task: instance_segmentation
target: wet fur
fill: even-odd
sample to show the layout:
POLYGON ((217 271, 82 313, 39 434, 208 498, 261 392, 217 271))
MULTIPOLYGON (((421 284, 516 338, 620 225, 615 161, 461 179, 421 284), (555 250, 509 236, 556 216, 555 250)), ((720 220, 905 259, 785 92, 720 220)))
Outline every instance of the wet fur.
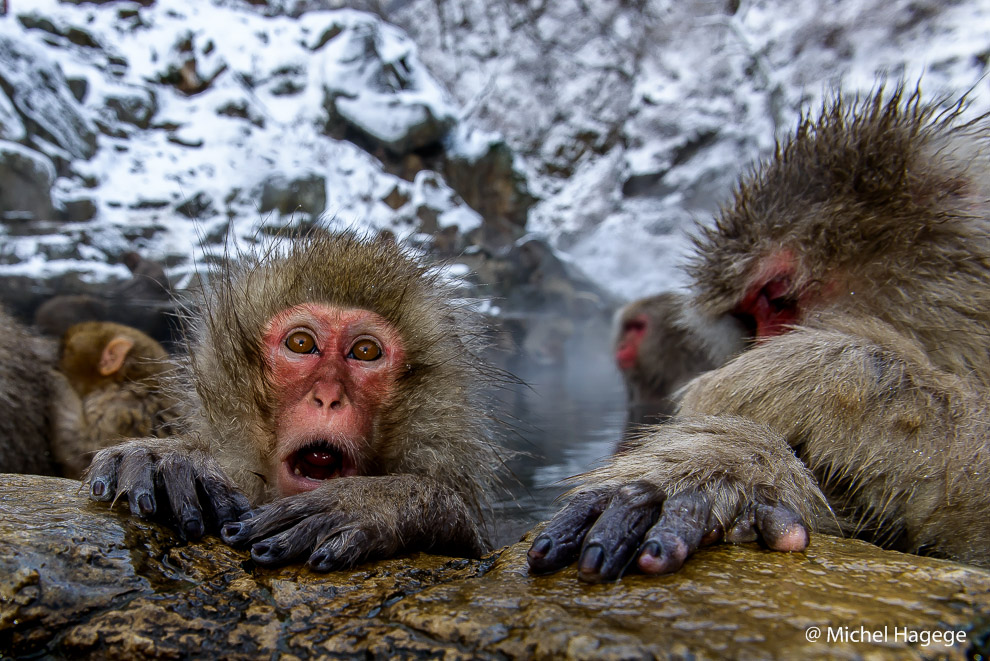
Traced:
MULTIPOLYGON (((454 302, 438 270, 427 267, 390 242, 367 240, 352 234, 333 234, 317 229, 307 236, 278 239, 269 247, 250 254, 234 255, 211 273, 199 314, 191 318, 186 392, 196 392, 185 442, 214 454, 228 474, 256 505, 275 499, 274 476, 265 471, 274 453, 273 394, 266 371, 261 340, 264 325, 279 311, 307 301, 368 309, 381 315, 400 331, 406 353, 406 366, 379 421, 374 446, 366 449, 371 476, 411 476, 423 483, 433 483, 460 495, 474 520, 480 522, 502 461, 489 429, 485 388, 497 378, 478 353, 483 345, 478 318, 454 302)), ((395 498, 378 498, 351 505, 383 520, 396 521, 402 488, 397 481, 395 498)), ((437 531, 443 530, 445 512, 435 511, 437 531)))
POLYGON ((920 93, 899 87, 852 100, 832 98, 817 119, 804 118, 794 136, 741 182, 731 205, 724 208, 714 225, 699 230, 691 269, 697 318, 715 323, 731 316, 753 274, 769 261, 789 254, 796 265, 793 288, 816 293, 791 332, 755 342, 750 350, 687 385, 676 419, 647 433, 636 447, 586 476, 581 490, 615 489, 618 484, 645 480, 669 494, 698 488, 712 497, 715 517, 726 527, 749 503, 781 504, 801 514, 809 526, 863 536, 890 547, 990 566, 990 495, 988 491, 990 414, 990 197, 988 117, 963 122, 964 101, 945 109, 921 101, 920 93))

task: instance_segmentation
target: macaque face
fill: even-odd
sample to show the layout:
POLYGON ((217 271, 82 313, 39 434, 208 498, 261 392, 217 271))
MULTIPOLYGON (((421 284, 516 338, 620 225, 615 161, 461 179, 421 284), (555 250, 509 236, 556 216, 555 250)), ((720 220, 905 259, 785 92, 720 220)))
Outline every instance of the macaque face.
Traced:
POLYGON ((363 474, 375 432, 379 414, 388 403, 404 360, 404 350, 398 331, 381 316, 367 310, 308 303, 290 308, 276 315, 267 326, 264 339, 270 381, 276 400, 276 434, 272 468, 280 497, 316 489, 326 479, 363 474))
POLYGON ((647 330, 648 321, 646 315, 640 315, 622 322, 620 330, 620 336, 615 353, 615 359, 618 366, 622 371, 629 371, 635 367, 639 358, 640 345, 647 330))

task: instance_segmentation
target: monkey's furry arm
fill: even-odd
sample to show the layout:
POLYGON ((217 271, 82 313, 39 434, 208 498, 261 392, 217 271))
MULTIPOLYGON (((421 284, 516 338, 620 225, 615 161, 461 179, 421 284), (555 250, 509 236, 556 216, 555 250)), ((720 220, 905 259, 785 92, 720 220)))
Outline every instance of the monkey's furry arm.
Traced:
POLYGON ((579 578, 593 582, 617 579, 637 558, 642 569, 652 573, 675 571, 699 545, 723 537, 735 540, 752 539, 758 530, 770 545, 782 549, 804 548, 808 537, 801 520, 816 517, 824 502, 810 473, 796 457, 783 439, 765 426, 736 416, 713 416, 678 420, 656 427, 634 447, 612 458, 607 465, 582 476, 583 485, 536 539, 529 553, 529 565, 537 572, 555 571, 579 557, 579 578), (806 500, 808 494, 817 494, 817 500, 806 500))
POLYGON ((278 565, 306 557, 308 566, 317 571, 347 568, 366 560, 388 557, 404 551, 423 550, 477 557, 489 549, 475 521, 470 509, 458 493, 425 475, 401 475, 343 477, 327 481, 315 490, 282 498, 224 527, 221 534, 225 541, 236 546, 251 546, 252 559, 262 565, 278 565))
POLYGON ((880 323, 858 323, 858 331, 798 329, 758 345, 721 368, 703 375, 687 386, 678 418, 643 437, 633 448, 585 476, 580 491, 534 542, 529 561, 535 571, 552 571, 579 557, 579 575, 586 580, 614 580, 635 557, 645 572, 675 571, 703 541, 751 539, 758 532, 771 548, 796 550, 807 542, 805 526, 827 526, 834 520, 818 483, 824 487, 847 533, 870 531, 879 542, 900 538, 905 551, 936 544, 936 551, 965 561, 986 562, 989 531, 979 525, 959 526, 960 507, 966 505, 965 516, 984 521, 990 506, 982 478, 990 469, 986 441, 986 407, 973 385, 932 365, 915 343, 880 323))
POLYGON ((226 523, 236 520, 251 508, 247 497, 238 490, 209 451, 191 438, 172 437, 163 439, 151 438, 136 439, 99 451, 82 478, 90 486, 90 498, 97 501, 114 501, 125 494, 132 514, 148 518, 163 518, 176 527, 182 536, 188 539, 199 539, 206 531, 217 531, 226 523))

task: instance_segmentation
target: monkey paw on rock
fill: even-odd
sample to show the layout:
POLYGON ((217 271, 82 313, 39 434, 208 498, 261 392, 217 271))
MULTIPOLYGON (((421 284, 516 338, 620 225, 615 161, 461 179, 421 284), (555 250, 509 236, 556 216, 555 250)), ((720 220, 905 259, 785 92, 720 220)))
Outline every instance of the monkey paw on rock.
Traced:
POLYGON ((245 514, 239 521, 226 524, 221 531, 222 540, 235 547, 250 547, 252 559, 260 565, 277 567, 303 558, 312 570, 321 572, 349 568, 363 561, 390 557, 403 551, 424 550, 476 557, 489 550, 468 508, 459 495, 427 478, 407 475, 345 477, 326 481, 316 489, 282 498, 245 514), (381 493, 389 493, 389 498, 382 499, 381 493))
POLYGON ((806 522, 814 522, 825 501, 810 473, 781 438, 766 427, 735 416, 713 416, 669 423, 658 427, 645 440, 584 477, 585 485, 536 537, 528 554, 529 565, 536 574, 555 571, 578 559, 578 577, 591 583, 618 579, 634 564, 647 574, 676 572, 700 546, 720 541, 739 542, 762 540, 771 550, 802 551, 810 540, 806 522), (810 503, 805 497, 808 493, 818 494, 810 503))
POLYGON ((218 532, 224 524, 236 520, 251 508, 247 497, 234 486, 215 459, 201 450, 184 446, 171 439, 139 439, 105 449, 97 454, 83 477, 84 484, 89 484, 90 499, 102 502, 114 502, 125 494, 132 514, 144 518, 164 520, 175 527, 184 539, 197 540, 207 532, 218 532))

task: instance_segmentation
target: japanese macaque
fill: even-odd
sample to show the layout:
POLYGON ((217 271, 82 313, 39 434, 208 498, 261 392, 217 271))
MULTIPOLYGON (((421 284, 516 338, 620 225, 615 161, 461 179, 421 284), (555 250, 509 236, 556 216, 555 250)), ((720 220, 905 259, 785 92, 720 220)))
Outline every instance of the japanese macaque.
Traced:
POLYGON ((674 420, 654 427, 633 447, 582 478, 568 505, 538 534, 529 552, 529 566, 536 572, 556 570, 577 559, 578 576, 585 581, 613 580, 632 567, 651 574, 676 571, 702 543, 761 539, 770 550, 803 551, 814 529, 864 537, 887 547, 990 567, 990 435, 990 197, 988 117, 964 121, 965 103, 943 109, 899 88, 850 102, 836 96, 816 119, 804 118, 794 136, 742 183, 713 226, 700 229, 690 273, 694 282, 693 308, 709 320, 735 319, 754 339, 751 349, 687 385, 674 420))
POLYGON ((160 300, 169 300, 171 296, 171 287, 162 265, 158 263, 142 257, 139 253, 131 251, 124 254, 122 260, 132 274, 132 278, 123 284, 117 295, 130 299, 155 301, 160 300))
POLYGON ((290 242, 286 240, 217 270, 191 324, 188 366, 189 417, 181 434, 165 439, 142 438, 99 452, 86 474, 92 500, 125 500, 134 515, 165 517, 189 540, 213 530, 232 546, 250 546, 252 558, 261 565, 277 565, 300 559, 320 572, 416 549, 476 556, 488 548, 482 514, 502 461, 489 433, 482 392, 492 373, 478 357, 480 333, 473 327, 469 311, 453 302, 439 274, 409 257, 394 243, 320 231, 290 242))
POLYGON ((124 439, 142 436, 167 436, 174 432, 178 416, 177 403, 167 387, 167 378, 172 367, 167 353, 157 341, 134 328, 110 322, 87 322, 71 326, 62 338, 59 367, 77 395, 76 401, 62 412, 61 417, 70 416, 71 420, 62 422, 58 441, 53 446, 54 455, 66 477, 78 478, 89 463, 94 453, 124 439))
MULTIPOLYGON (((615 359, 625 383, 628 400, 628 412, 625 439, 635 436, 642 424, 662 422, 675 412, 674 392, 695 376, 716 366, 715 354, 720 350, 724 353, 738 348, 707 347, 701 334, 691 330, 685 315, 685 296, 671 291, 630 302, 618 312, 616 323, 615 359)), ((619 449, 626 447, 623 441, 619 449)))
POLYGON ((0 307, 0 473, 27 473, 49 475, 57 475, 57 468, 51 452, 51 439, 58 402, 56 376, 54 372, 54 352, 0 307))

